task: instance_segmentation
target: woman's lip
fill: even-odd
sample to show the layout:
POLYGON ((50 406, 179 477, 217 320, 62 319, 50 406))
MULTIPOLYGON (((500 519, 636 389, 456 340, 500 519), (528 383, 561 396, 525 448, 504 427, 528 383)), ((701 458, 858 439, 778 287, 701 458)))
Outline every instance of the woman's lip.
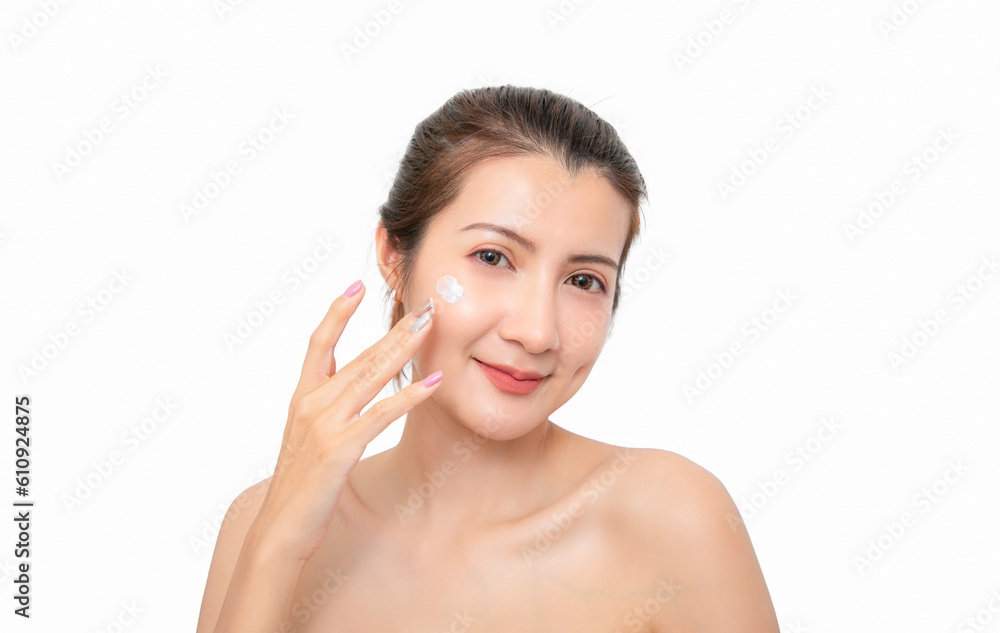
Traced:
POLYGON ((498 390, 511 395, 528 395, 534 392, 542 381, 542 378, 526 380, 519 380, 508 374, 494 367, 474 359, 487 378, 498 390))
POLYGON ((488 364, 474 358, 478 362, 510 376, 516 380, 526 381, 529 380, 539 380, 546 377, 536 372, 529 372, 517 370, 508 366, 488 364))

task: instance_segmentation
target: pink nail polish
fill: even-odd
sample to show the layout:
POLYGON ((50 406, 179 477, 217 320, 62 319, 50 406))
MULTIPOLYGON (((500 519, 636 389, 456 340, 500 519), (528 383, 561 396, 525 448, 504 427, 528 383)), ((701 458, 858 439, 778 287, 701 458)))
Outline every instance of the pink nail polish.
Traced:
POLYGON ((349 286, 345 292, 344 291, 344 296, 351 297, 355 295, 361 289, 362 285, 362 281, 358 280, 349 286))
POLYGON ((443 373, 440 369, 423 379, 422 384, 426 387, 432 386, 441 380, 443 373))

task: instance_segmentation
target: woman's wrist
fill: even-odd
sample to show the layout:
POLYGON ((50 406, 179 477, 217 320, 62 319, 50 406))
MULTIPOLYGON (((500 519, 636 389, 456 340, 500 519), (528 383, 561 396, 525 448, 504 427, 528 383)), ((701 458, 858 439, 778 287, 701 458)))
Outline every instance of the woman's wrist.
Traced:
POLYGON ((302 567, 306 561, 297 555, 289 537, 282 534, 268 525, 255 523, 250 528, 246 536, 243 547, 244 553, 256 566, 281 567, 302 567))

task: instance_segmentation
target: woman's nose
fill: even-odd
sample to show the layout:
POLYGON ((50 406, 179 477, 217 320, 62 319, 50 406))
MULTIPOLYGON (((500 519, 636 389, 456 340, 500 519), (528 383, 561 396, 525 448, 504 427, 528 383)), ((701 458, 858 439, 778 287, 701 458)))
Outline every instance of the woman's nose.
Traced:
POLYGON ((520 342, 529 353, 538 354, 550 349, 559 349, 559 340, 557 322, 557 295, 544 283, 540 281, 521 283, 508 304, 510 308, 509 312, 503 320, 499 332, 502 339, 520 342))

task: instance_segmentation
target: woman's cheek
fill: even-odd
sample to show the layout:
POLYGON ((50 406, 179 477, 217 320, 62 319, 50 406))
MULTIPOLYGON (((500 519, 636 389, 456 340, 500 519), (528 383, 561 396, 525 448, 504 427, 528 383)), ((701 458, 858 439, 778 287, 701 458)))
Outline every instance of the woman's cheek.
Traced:
POLYGON ((442 324, 446 322, 451 326, 458 326, 462 323, 469 324, 479 323, 481 325, 485 323, 482 319, 490 310, 489 305, 490 297, 496 298, 496 288, 490 289, 487 280, 457 271, 440 275, 436 280, 434 296, 435 306, 441 305, 442 324), (480 321, 469 321, 474 319, 480 319, 480 321))
POLYGON ((576 357, 587 358, 598 355, 606 342, 610 318, 609 310, 603 306, 580 306, 580 313, 576 316, 560 330, 560 340, 565 342, 564 353, 569 353, 576 357))
POLYGON ((465 289, 453 275, 443 275, 437 279, 435 288, 437 295, 442 299, 449 304, 454 304, 463 299, 465 294, 465 289))

